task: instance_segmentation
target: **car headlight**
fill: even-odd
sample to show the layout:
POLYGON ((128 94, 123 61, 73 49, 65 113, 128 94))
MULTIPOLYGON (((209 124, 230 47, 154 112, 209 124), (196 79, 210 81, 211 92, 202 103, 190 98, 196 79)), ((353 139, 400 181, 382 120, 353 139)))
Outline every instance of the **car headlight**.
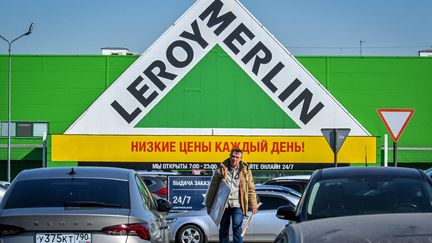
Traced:
POLYGON ((174 222, 178 219, 176 218, 167 218, 165 219, 166 223, 168 223, 169 224, 174 222))

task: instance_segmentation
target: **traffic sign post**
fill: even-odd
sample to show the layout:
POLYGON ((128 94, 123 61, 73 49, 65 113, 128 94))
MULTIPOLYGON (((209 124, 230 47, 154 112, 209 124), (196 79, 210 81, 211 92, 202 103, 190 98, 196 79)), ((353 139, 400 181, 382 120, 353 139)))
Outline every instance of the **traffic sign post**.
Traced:
POLYGON ((399 139, 402 134, 415 111, 414 109, 378 109, 377 111, 385 126, 389 132, 393 140, 393 156, 394 166, 397 167, 397 143, 399 139))
POLYGON ((321 131, 325 138, 328 143, 332 149, 334 154, 334 166, 337 167, 337 154, 351 130, 352 129, 346 128, 322 128, 321 131))

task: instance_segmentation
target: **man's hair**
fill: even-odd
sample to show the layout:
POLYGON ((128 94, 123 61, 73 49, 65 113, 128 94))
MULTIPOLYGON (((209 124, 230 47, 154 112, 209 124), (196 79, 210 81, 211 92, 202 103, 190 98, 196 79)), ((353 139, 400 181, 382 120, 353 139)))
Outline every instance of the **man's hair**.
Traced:
POLYGON ((237 153, 243 154, 243 151, 241 149, 237 148, 234 148, 232 149, 230 154, 234 154, 234 153, 238 154, 237 153))

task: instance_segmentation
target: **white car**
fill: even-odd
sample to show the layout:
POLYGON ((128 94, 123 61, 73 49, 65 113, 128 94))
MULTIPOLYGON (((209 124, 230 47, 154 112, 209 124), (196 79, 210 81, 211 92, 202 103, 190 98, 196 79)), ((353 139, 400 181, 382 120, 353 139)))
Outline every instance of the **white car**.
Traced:
MULTIPOLYGON (((287 222, 276 217, 276 210, 281 206, 291 205, 293 206, 297 205, 301 195, 297 192, 288 188, 277 186, 256 185, 256 192, 262 205, 258 211, 253 217, 250 223, 243 241, 250 242, 272 242, 285 226, 287 222)), ((218 228, 207 213, 206 208, 198 211, 191 211, 174 214, 168 214, 165 218, 170 228, 169 238, 171 242, 182 243, 190 242, 190 243, 213 242, 218 242, 218 228)))

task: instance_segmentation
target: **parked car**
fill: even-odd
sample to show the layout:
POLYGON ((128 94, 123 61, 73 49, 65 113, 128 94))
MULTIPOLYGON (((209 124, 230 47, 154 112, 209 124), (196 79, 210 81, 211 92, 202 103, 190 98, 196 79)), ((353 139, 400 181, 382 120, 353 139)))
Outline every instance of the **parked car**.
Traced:
MULTIPOLYGON (((298 192, 279 186, 262 186, 256 185, 256 192, 262 205, 258 211, 253 217, 243 240, 247 242, 271 242, 284 227, 288 223, 276 217, 276 212, 277 208, 283 205, 290 205, 295 206, 298 202, 300 198, 298 192)), ((198 211, 191 211, 174 214, 170 214, 166 216, 166 220, 169 224, 170 230, 170 242, 185 243, 218 242, 218 228, 207 213, 206 208, 198 211)))
POLYGON ((25 170, 18 174, 8 189, 0 205, 0 243, 46 243, 61 242, 70 243, 74 242, 109 243, 120 242, 124 243, 153 242, 168 242, 168 226, 160 212, 166 212, 171 208, 168 201, 164 199, 154 200, 148 189, 135 171, 126 169, 103 167, 58 167, 56 168, 42 168, 25 170))
POLYGON ((0 202, 4 196, 4 195, 6 192, 7 188, 9 185, 9 183, 8 182, 0 181, 0 202))
POLYGON ((432 213, 408 213, 406 214, 382 214, 347 216, 341 217, 320 219, 302 222, 302 223, 287 225, 285 229, 278 235, 274 242, 277 243, 313 243, 320 242, 325 243, 336 242, 340 243, 367 242, 412 242, 421 243, 432 242, 432 234, 430 229, 432 228, 432 213))
POLYGON ((292 175, 279 177, 273 178, 268 180, 263 183, 265 185, 278 185, 290 188, 297 191, 301 193, 303 193, 304 190, 310 178, 310 174, 305 174, 303 175, 292 175))
POLYGON ((144 170, 140 170, 138 171, 137 171, 139 175, 151 192, 161 197, 166 199, 168 194, 167 181, 169 176, 178 175, 179 175, 179 173, 175 171, 154 171, 144 170))
MULTIPOLYGON (((256 185, 256 192, 267 191, 280 192, 289 194, 294 196, 299 198, 301 197, 301 193, 293 189, 287 187, 276 185, 256 185)), ((294 198, 293 200, 297 203, 294 204, 297 205, 298 200, 297 202, 294 198)))
POLYGON ((432 181, 422 170, 410 168, 392 167, 340 167, 316 170, 312 175, 309 183, 297 207, 287 206, 280 207, 277 212, 278 218, 300 222, 314 219, 343 216, 367 214, 400 213, 423 212, 432 212, 432 181))
POLYGON ((10 184, 10 182, 4 181, 0 181, 0 187, 7 188, 10 184))
POLYGON ((426 174, 432 178, 432 167, 430 168, 429 168, 426 170, 425 171, 426 174))

